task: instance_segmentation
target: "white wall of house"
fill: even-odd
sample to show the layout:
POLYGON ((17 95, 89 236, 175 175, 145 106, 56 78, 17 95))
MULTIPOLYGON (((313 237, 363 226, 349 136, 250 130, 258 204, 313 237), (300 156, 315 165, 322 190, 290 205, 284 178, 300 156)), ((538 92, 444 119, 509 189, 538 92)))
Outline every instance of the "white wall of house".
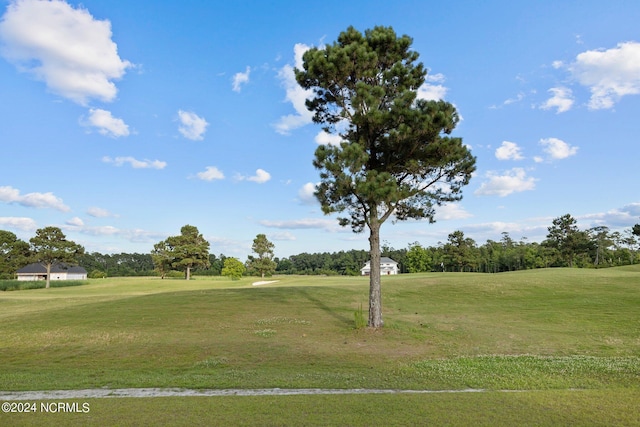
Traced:
MULTIPOLYGON (((51 277, 50 280, 87 280, 87 274, 77 273, 66 273, 51 273, 51 277)), ((32 273, 17 273, 17 281, 33 281, 46 280, 46 274, 32 273)))
MULTIPOLYGON (((381 261, 380 268, 381 275, 394 275, 399 274, 398 266, 398 262, 392 261, 381 261)), ((371 269, 370 262, 369 260, 361 270, 361 275, 365 276, 370 275, 371 269)))
POLYGON ((43 280, 47 279, 45 275, 31 274, 18 274, 17 276, 17 280, 20 281, 34 281, 43 280))

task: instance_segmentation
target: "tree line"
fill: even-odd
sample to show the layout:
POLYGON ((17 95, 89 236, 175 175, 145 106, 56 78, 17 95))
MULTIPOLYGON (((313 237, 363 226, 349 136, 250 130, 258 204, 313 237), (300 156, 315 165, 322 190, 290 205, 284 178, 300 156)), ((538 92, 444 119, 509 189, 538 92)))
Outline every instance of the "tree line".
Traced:
MULTIPOLYGON (((252 247, 253 252, 244 263, 236 258, 209 253, 209 244, 194 226, 185 225, 178 236, 172 236, 156 244, 150 253, 130 253, 102 254, 98 252, 86 253, 82 247, 67 240, 60 230, 54 227, 41 228, 29 242, 22 241, 12 232, 0 230, 0 279, 13 279, 17 270, 32 262, 62 261, 82 265, 89 273, 89 277, 147 276, 156 275, 163 277, 212 276, 226 275, 237 278, 246 275, 266 277, 275 274, 328 275, 359 275, 362 267, 369 259, 369 251, 361 250, 298 254, 280 258, 274 256, 275 245, 262 233, 255 237, 252 247)), ((459 230, 450 233, 446 242, 431 246, 423 246, 418 242, 413 242, 406 248, 396 249, 383 242, 380 255, 397 261, 401 273, 444 271, 494 273, 527 269, 558 267, 598 268, 640 263, 640 223, 620 233, 601 226, 580 230, 572 216, 568 214, 553 220, 545 240, 541 242, 530 242, 524 237, 516 241, 505 231, 500 240, 489 240, 480 245, 459 230)))

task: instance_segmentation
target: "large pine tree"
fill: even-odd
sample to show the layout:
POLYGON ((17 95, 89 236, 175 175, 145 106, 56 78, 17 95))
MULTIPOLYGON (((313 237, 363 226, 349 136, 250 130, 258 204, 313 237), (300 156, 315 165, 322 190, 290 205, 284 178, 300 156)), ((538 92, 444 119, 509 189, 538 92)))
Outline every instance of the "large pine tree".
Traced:
POLYGON ((348 216, 339 219, 342 226, 350 225, 355 233, 369 228, 371 270, 370 281, 368 326, 382 327, 380 272, 380 226, 393 215, 395 220, 424 219, 434 222, 435 206, 461 199, 461 188, 468 183, 475 168, 475 159, 460 138, 449 136, 459 121, 455 107, 448 102, 417 99, 418 90, 424 83, 427 72, 421 63, 417 63, 418 53, 411 50, 412 39, 407 36, 398 37, 391 27, 377 27, 362 33, 351 27, 340 34, 336 42, 323 47, 310 49, 303 55, 303 70, 296 70, 297 81, 304 89, 313 90, 313 97, 307 101, 307 108, 314 113, 313 121, 320 124, 327 133, 339 136, 341 145, 320 145, 315 153, 314 166, 320 170, 321 181, 315 192, 325 214, 347 212, 348 216))

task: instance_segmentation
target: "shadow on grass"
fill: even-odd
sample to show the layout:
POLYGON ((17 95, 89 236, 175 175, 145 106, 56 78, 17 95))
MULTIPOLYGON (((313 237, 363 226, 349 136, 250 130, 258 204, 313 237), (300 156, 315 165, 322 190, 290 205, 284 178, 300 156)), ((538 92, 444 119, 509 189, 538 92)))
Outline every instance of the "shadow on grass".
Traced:
POLYGON ((334 307, 329 306, 316 296, 310 294, 308 290, 301 287, 292 288, 300 295, 305 298, 318 308, 331 316, 347 326, 353 326, 353 320, 351 317, 347 317, 337 312, 334 307))

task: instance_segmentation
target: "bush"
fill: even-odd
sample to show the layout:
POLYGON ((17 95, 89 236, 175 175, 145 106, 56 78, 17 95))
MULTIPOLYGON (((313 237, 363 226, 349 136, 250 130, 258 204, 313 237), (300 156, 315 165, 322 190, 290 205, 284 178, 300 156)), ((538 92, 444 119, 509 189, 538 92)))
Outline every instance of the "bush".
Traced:
POLYGON ((88 278, 95 279, 105 278, 107 277, 107 273, 101 270, 99 270, 95 269, 97 270, 93 270, 88 274, 88 278))
MULTIPOLYGON (((0 291, 14 291, 19 290, 42 289, 46 287, 46 283, 44 280, 36 281, 1 280, 0 281, 0 291)), ((88 281, 76 281, 59 280, 55 281, 50 281, 50 288, 64 287, 79 286, 88 284, 88 281)))

